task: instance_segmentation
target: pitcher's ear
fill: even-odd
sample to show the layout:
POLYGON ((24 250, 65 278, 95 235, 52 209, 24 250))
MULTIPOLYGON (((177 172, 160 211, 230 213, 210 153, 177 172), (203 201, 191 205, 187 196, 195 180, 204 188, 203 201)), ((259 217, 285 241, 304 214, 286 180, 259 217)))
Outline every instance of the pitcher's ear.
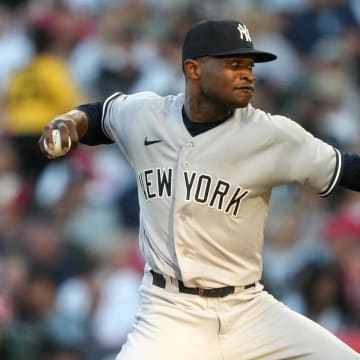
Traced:
POLYGON ((196 80, 194 79, 198 79, 201 73, 201 67, 199 62, 195 60, 191 59, 187 59, 186 61, 185 59, 183 66, 184 72, 187 77, 196 80))

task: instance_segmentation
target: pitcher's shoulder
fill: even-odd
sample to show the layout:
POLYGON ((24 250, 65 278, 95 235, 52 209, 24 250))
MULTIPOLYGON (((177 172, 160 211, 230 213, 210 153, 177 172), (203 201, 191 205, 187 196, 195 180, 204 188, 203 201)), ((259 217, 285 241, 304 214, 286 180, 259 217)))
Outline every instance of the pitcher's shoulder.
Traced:
POLYGON ((246 109, 246 117, 251 121, 259 121, 276 122, 286 120, 286 121, 290 121, 292 120, 283 115, 278 114, 274 114, 253 106, 250 103, 246 109))
POLYGON ((160 95, 154 92, 146 91, 148 92, 140 92, 128 95, 127 96, 127 100, 129 104, 138 106, 143 107, 149 107, 153 109, 163 109, 164 107, 169 108, 176 107, 181 107, 184 101, 184 95, 180 93, 176 95, 165 95, 167 96, 160 95))
POLYGON ((294 128, 302 127, 292 119, 284 115, 278 114, 274 114, 255 107, 249 105, 246 110, 246 120, 253 123, 257 123, 264 127, 281 128, 296 127, 294 128))

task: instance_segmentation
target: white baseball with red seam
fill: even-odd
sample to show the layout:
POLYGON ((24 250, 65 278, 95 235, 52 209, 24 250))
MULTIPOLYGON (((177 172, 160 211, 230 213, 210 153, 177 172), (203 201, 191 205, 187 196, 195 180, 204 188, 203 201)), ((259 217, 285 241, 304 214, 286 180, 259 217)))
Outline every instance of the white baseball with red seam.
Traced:
POLYGON ((71 146, 71 139, 72 138, 68 137, 68 143, 67 150, 64 151, 63 147, 62 147, 60 130, 59 129, 56 129, 52 130, 52 138, 54 146, 53 150, 49 148, 47 143, 45 139, 44 140, 44 147, 45 149, 48 153, 49 154, 54 157, 59 157, 64 155, 67 153, 71 146))

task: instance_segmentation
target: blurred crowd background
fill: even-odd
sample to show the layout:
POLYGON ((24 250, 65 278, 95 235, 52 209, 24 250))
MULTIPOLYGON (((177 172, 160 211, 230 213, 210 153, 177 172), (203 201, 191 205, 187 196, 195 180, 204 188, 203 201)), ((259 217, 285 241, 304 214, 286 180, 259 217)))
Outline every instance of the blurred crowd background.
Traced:
MULTIPOLYGON (((138 208, 135 178, 125 160, 113 145, 94 147, 81 146, 69 156, 51 161, 40 154, 37 144, 42 127, 54 116, 85 102, 102 100, 116 90, 128 93, 149 90, 165 95, 183 91, 184 83, 181 65, 181 43, 186 30, 193 22, 207 18, 232 18, 247 23, 256 47, 279 54, 276 62, 256 65, 257 86, 253 106, 290 117, 315 135, 345 152, 360 152, 360 0, 61 0, 0 0, 0 359, 5 360, 103 360, 114 359, 131 327, 138 301, 137 292, 144 264, 138 249, 138 208)), ((274 190, 265 236, 263 281, 267 289, 292 308, 320 323, 360 352, 360 195, 338 187, 330 197, 323 199, 305 189, 285 185, 274 190)))

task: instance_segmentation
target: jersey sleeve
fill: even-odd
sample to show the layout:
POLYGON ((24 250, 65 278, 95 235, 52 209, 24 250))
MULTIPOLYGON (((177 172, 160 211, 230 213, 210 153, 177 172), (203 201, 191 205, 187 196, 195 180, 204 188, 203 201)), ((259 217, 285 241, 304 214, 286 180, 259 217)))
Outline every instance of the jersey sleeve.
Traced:
POLYGON ((113 142, 117 144, 121 152, 132 165, 132 162, 129 156, 129 142, 131 138, 130 133, 132 128, 136 122, 131 110, 135 104, 129 106, 128 95, 120 92, 116 92, 106 99, 103 105, 101 123, 102 132, 113 142))
POLYGON ((119 114, 121 111, 121 106, 124 102, 127 96, 120 92, 116 92, 106 99, 103 105, 102 115, 101 122, 102 129, 105 135, 114 142, 116 135, 114 123, 118 118, 119 114))
POLYGON ((342 166, 342 158, 339 150, 319 139, 315 137, 295 122, 285 117, 279 116, 273 116, 274 129, 274 141, 275 153, 274 151, 275 166, 273 170, 273 178, 276 184, 297 183, 310 188, 317 192, 322 197, 328 196, 333 190, 341 178, 342 166))

